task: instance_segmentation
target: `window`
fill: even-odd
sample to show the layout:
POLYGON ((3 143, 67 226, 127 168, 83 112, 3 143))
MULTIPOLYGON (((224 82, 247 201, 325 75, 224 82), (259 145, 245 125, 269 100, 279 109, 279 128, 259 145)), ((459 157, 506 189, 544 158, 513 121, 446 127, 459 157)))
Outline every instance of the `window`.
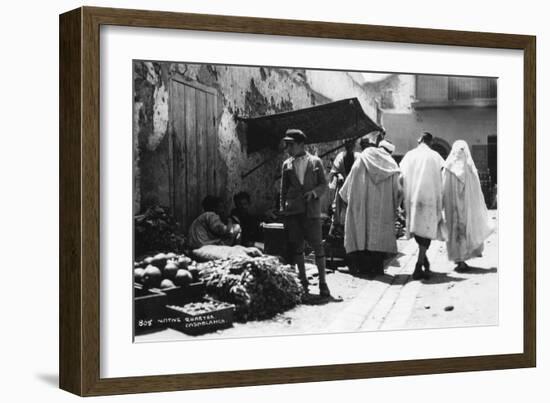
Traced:
POLYGON ((496 98, 497 90, 496 79, 492 78, 453 77, 449 77, 448 90, 448 94, 449 100, 458 100, 481 99, 496 98))

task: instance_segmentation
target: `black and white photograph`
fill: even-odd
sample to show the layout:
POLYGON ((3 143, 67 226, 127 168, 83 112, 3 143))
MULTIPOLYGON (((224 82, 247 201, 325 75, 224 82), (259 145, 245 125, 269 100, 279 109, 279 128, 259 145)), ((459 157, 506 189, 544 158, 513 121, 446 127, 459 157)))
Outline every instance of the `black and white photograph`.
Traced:
POLYGON ((550 325, 550 257, 546 227, 550 220, 550 186, 543 172, 550 172, 550 93, 550 28, 542 1, 525 3, 464 1, 453 7, 434 0, 378 2, 218 1, 125 0, 117 2, 63 0, 59 2, 6 2, 2 33, 3 78, 2 231, 3 273, 2 392, 4 402, 74 403, 88 396, 104 403, 147 402, 253 403, 334 402, 349 398, 430 403, 547 402, 550 325))
POLYGON ((133 310, 134 342, 166 341, 492 326, 499 324, 497 154, 497 77, 456 76, 415 73, 328 70, 294 67, 209 64, 180 61, 132 60, 133 161, 133 240, 134 260, 128 286, 133 286, 133 310))

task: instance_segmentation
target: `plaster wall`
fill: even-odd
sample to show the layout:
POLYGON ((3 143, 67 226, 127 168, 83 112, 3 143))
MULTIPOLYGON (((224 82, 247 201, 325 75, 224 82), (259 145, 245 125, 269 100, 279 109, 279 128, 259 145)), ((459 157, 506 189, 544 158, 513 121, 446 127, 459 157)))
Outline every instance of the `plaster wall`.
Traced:
POLYGON ((497 109, 493 107, 485 108, 445 108, 420 110, 409 113, 385 113, 383 117, 383 124, 386 130, 387 136, 396 146, 395 155, 402 155, 416 146, 418 137, 422 131, 429 131, 436 137, 443 139, 451 146, 454 141, 460 139, 465 140, 471 147, 475 145, 486 145, 488 136, 497 134, 497 109))
MULTIPOLYGON (((232 204, 231 197, 235 193, 244 189, 252 195, 252 209, 259 213, 274 206, 278 190, 281 162, 287 157, 279 150, 264 150, 248 155, 246 148, 246 136, 238 117, 255 117, 294 110, 356 96, 373 120, 376 116, 376 105, 362 84, 359 76, 343 72, 239 66, 233 66, 140 61, 134 63, 134 208, 137 213, 155 202, 169 206, 169 187, 168 130, 170 126, 168 87, 171 75, 176 73, 188 80, 192 80, 216 90, 217 94, 217 130, 220 160, 218 176, 224 184, 220 196, 224 198, 228 207, 232 204), (241 175, 271 157, 271 161, 255 172, 243 179, 241 175)), ((309 151, 319 155, 339 144, 335 142, 308 146, 309 151)), ((324 159, 327 172, 335 155, 333 152, 324 159)), ((371 95, 376 89, 369 89, 371 95)))

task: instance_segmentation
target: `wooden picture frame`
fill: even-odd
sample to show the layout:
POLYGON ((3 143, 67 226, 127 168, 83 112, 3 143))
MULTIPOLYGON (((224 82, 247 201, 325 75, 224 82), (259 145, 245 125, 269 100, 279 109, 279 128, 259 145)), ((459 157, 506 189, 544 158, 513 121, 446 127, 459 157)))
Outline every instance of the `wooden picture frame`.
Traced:
POLYGON ((84 396, 288 383, 439 373, 533 367, 536 363, 536 132, 535 124, 536 98, 536 41, 534 36, 318 22, 102 8, 84 7, 60 15, 60 314, 60 388, 84 396), (102 25, 160 28, 360 40, 524 50, 524 186, 523 353, 496 355, 316 366, 118 378, 100 378, 99 255, 100 221, 99 125, 100 93, 100 29, 102 25))

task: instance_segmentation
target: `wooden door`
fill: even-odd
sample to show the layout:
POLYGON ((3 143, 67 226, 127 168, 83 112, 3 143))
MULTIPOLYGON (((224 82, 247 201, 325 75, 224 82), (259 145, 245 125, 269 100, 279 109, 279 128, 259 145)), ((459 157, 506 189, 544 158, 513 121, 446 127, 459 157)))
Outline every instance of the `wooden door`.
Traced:
POLYGON ((191 223, 202 211, 201 203, 204 197, 209 194, 216 195, 218 187, 217 175, 218 147, 216 113, 216 94, 215 90, 187 80, 172 78, 170 86, 170 119, 172 127, 171 138, 171 150, 173 170, 171 175, 172 189, 171 193, 173 214, 186 232, 191 223))
POLYGON ((491 180, 493 185, 497 183, 497 171, 498 173, 497 166, 497 135, 489 135, 488 138, 488 147, 487 152, 488 166, 491 176, 491 180))

